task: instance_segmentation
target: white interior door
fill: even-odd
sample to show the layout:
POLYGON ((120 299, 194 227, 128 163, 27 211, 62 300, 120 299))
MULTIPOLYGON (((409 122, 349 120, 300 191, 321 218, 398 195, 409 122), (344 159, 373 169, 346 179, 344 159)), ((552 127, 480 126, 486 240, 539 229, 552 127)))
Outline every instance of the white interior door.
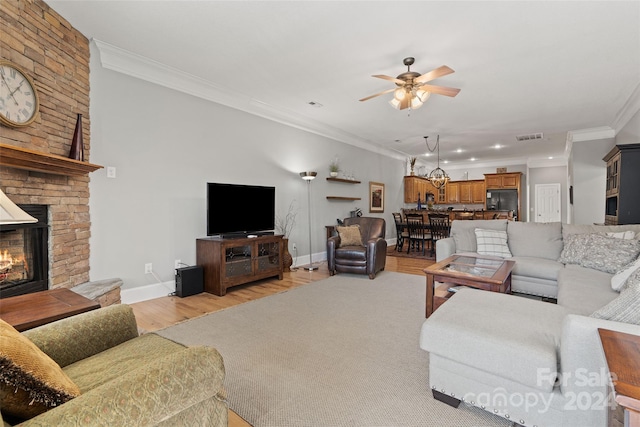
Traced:
POLYGON ((552 184, 535 184, 535 191, 536 204, 535 211, 535 222, 557 222, 561 221, 561 202, 560 191, 561 187, 559 183, 552 184))

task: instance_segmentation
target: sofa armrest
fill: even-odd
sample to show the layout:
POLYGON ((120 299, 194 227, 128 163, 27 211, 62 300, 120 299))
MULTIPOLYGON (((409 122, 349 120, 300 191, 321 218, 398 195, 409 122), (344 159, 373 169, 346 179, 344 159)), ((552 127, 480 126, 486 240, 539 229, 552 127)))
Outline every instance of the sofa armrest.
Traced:
POLYGON ((137 425, 141 426, 159 425, 166 421, 170 425, 196 425, 227 426, 228 409, 223 384, 225 373, 222 357, 214 347, 194 346, 166 356, 153 363, 141 367, 87 392, 20 425, 25 427, 32 426, 93 425, 116 426, 137 425))
POLYGON ((124 304, 119 304, 102 308, 67 318, 23 332, 25 336, 62 367, 96 354, 138 336, 137 324, 132 308, 124 304))
POLYGON ((327 258, 328 268, 331 273, 335 270, 335 251, 340 245, 341 239, 337 234, 336 236, 332 236, 327 239, 327 258))
MULTIPOLYGON (((597 328, 607 329, 636 335, 640 335, 640 326, 579 315, 567 315, 563 323, 563 327, 560 350, 561 370, 563 377, 561 388, 564 395, 568 392, 578 393, 597 383, 597 388, 601 386, 600 382, 585 381, 585 375, 594 378, 601 375, 602 371, 607 372, 607 364, 597 328)), ((604 387, 599 391, 604 391, 609 382, 605 382, 604 387)))
POLYGON ((598 328, 608 329, 632 334, 640 335, 640 326, 618 322, 593 318, 586 316, 572 314, 564 317, 560 349, 560 388, 565 399, 565 410, 575 411, 573 419, 576 425, 606 425, 610 408, 614 403, 609 386, 610 382, 608 367, 598 332, 598 328))
POLYGON ((451 237, 446 238, 442 239, 436 241, 436 262, 442 261, 444 259, 456 253, 456 247, 455 240, 451 237))

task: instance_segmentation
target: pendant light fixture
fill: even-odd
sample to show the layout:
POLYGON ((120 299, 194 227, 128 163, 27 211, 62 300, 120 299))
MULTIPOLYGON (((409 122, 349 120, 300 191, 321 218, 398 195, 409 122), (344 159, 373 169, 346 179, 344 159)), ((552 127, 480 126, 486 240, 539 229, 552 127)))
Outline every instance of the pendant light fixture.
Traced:
POLYGON ((444 170, 440 168, 439 149, 439 136, 438 134, 437 141, 435 146, 432 150, 428 142, 428 136, 424 136, 427 147, 430 152, 433 152, 437 150, 437 167, 430 172, 426 177, 436 189, 440 189, 446 185, 450 179, 448 175, 444 170))

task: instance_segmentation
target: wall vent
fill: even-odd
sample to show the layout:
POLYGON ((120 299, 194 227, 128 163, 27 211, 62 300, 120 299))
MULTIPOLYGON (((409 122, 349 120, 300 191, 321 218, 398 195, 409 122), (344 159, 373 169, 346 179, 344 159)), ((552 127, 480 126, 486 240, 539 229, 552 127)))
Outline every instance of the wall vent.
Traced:
POLYGON ((538 140, 543 139, 543 133, 534 133, 532 134, 520 135, 516 136, 516 140, 519 141, 525 141, 538 140))

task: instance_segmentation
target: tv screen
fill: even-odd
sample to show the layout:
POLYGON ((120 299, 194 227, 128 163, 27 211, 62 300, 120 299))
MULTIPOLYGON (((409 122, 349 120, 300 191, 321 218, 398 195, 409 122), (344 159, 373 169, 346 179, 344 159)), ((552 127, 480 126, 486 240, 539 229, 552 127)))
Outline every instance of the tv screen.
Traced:
POLYGON ((246 234, 273 231, 275 226, 275 187, 213 183, 207 183, 207 236, 226 234, 246 234))

